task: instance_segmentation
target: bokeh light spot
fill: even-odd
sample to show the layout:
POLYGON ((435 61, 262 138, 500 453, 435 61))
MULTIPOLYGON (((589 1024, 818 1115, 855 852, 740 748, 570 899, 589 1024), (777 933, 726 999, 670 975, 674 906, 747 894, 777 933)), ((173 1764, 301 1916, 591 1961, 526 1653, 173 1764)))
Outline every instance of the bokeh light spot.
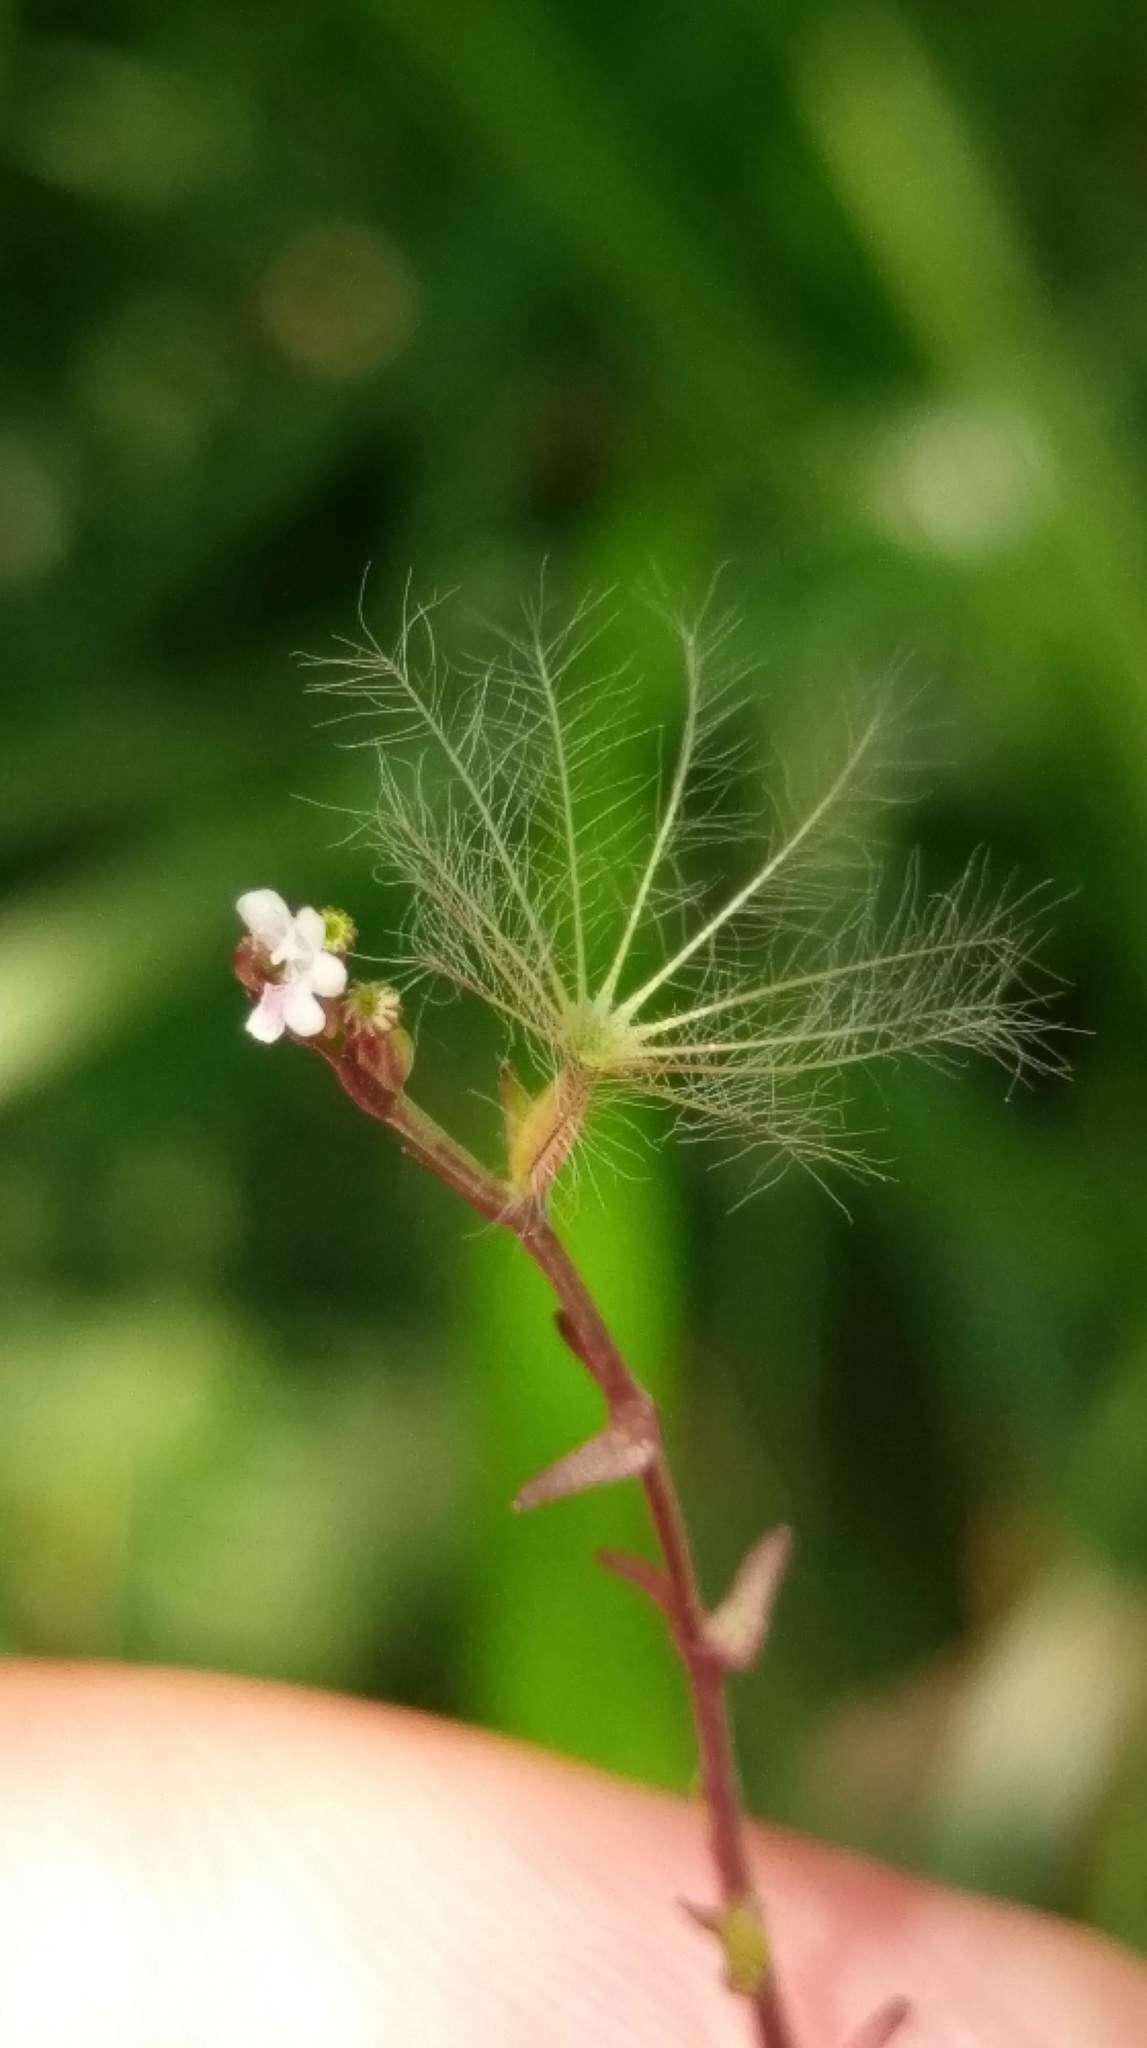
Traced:
POLYGON ((24 166, 48 182, 82 194, 161 207, 199 189, 234 167, 234 131, 188 77, 140 58, 71 38, 41 42, 30 69, 30 85, 11 145, 24 166))
POLYGON ((402 257, 376 229, 348 222, 331 222, 308 229, 286 245, 268 269, 260 288, 259 309, 264 330, 291 362, 315 375, 334 380, 348 380, 370 375, 395 357, 408 341, 418 315, 416 286, 402 257))
POLYGON ((208 308, 189 296, 157 295, 132 303, 92 337, 78 367, 77 384, 81 404, 97 424, 130 456, 177 464, 193 458, 235 398, 238 377, 227 327, 208 308))
POLYGON ((0 582, 21 582, 52 570, 68 551, 70 524, 62 491, 49 461, 33 442, 19 435, 0 433, 0 582))
POLYGON ((869 462, 868 503, 875 522, 903 544, 963 561, 985 558, 1022 539, 1040 519, 1052 494, 1052 460, 1034 422, 1012 411, 983 404, 954 404, 921 408, 902 418, 881 436, 869 462))

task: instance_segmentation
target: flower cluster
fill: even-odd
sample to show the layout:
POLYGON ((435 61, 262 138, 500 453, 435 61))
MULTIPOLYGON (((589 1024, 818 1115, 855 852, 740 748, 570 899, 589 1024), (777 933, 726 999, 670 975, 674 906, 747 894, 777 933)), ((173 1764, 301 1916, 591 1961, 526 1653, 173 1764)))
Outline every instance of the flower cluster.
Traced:
POLYGON ((340 997, 347 985, 347 967, 339 953, 354 940, 352 927, 330 934, 322 912, 307 906, 293 914, 283 899, 273 890, 259 889, 243 894, 236 907, 266 965, 266 974, 258 1002, 246 1019, 246 1029, 261 1043, 275 1043, 287 1029, 301 1037, 318 1036, 327 1020, 320 999, 340 997), (331 936, 339 950, 330 949, 331 936))

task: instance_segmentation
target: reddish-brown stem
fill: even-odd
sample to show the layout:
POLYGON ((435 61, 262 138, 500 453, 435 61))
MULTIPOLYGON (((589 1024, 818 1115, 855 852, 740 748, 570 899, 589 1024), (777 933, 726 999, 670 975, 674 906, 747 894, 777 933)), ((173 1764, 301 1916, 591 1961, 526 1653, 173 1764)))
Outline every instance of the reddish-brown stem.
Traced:
MULTIPOLYGON (((558 1327, 565 1341, 600 1387, 612 1422, 643 1408, 649 1416, 657 1453, 641 1480, 662 1555, 668 1588, 667 1617, 689 1686, 708 1821, 710 1847, 724 1906, 754 1909, 754 1894, 726 1696, 726 1669, 705 1641, 705 1614, 685 1520, 649 1396, 627 1367, 572 1258, 540 1208, 497 1181, 403 1094, 372 1105, 334 1060, 347 1091, 395 1130, 409 1153, 448 1184, 486 1219, 509 1228, 547 1279, 559 1304, 558 1327)), ((771 1969, 749 2003, 759 2048, 794 2048, 771 1969)))
MULTIPOLYGON (((686 1524, 666 1454, 658 1436, 658 1455, 641 1479, 661 1552, 670 1594, 667 1617, 689 1686, 708 1821, 710 1848, 725 1906, 752 1901, 753 1879, 747 1851, 739 1782, 726 1700, 726 1671, 709 1649, 704 1638, 705 1615, 686 1524)), ((548 1279, 562 1308, 558 1326, 567 1342, 601 1386, 611 1410, 649 1399, 626 1365, 569 1254, 547 1220, 536 1213, 526 1220, 510 1222, 523 1246, 548 1279)), ((763 2048, 790 2048, 791 2041, 771 1971, 752 2002, 756 2036, 763 2048)))

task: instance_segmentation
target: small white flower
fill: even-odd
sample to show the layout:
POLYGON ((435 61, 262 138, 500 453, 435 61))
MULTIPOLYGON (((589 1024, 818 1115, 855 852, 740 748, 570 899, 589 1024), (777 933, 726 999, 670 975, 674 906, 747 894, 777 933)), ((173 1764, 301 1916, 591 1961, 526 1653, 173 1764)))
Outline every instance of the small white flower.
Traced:
POLYGON ((238 913, 256 942, 266 953, 272 967, 280 970, 277 980, 265 982, 260 999, 246 1020, 246 1028, 259 1042, 274 1043, 288 1029, 300 1037, 316 1036, 324 1028, 325 1016, 318 998, 341 996, 347 984, 346 962, 325 948, 326 932, 324 918, 317 909, 307 906, 293 914, 282 898, 273 890, 261 889, 245 893, 237 902, 238 913))

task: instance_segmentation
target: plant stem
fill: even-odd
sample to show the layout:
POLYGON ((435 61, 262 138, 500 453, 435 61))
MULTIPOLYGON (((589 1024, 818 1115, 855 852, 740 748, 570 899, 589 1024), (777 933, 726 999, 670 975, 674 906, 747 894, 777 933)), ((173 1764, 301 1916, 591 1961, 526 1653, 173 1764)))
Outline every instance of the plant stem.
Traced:
MULTIPOLYGON (((627 1367, 575 1263, 546 1216, 542 1199, 494 1176, 402 1092, 410 1060, 397 1032, 390 1052, 387 1031, 350 1031, 342 1017, 329 1016, 326 1035, 297 1041, 322 1056, 357 1107, 398 1134, 405 1151, 452 1189, 486 1222, 510 1229, 548 1281, 558 1303, 558 1333, 597 1383, 608 1409, 608 1426, 623 1453, 639 1450, 642 1462, 625 1470, 640 1477, 662 1556, 661 1570, 636 1559, 603 1555, 603 1560, 649 1593, 664 1612, 686 1675, 695 1726, 712 1859, 720 1887, 722 1911, 692 1910, 724 1940, 731 1987, 746 1999, 758 2048, 795 2048, 765 1946, 760 1905, 755 1897, 726 1694, 728 1669, 701 1598, 687 1525, 665 1453, 655 1403, 627 1367), (734 1922, 739 1935, 749 1935, 747 1966, 731 1939, 734 1922)), ((852 2048, 885 2048, 910 2013, 908 2001, 895 1997, 875 2012, 852 2038, 852 2048)), ((235 972, 248 994, 258 997, 267 983, 268 965, 253 940, 244 940, 235 951, 235 972)), ((534 1498, 555 1497, 539 1489, 534 1498)))
MULTIPOLYGON (((662 1556, 667 1586, 665 1612, 687 1679, 696 1734, 711 1853, 724 1907, 757 1912, 726 1695, 727 1670, 705 1641, 705 1613, 684 1515, 660 1436, 654 1404, 625 1363, 570 1254, 537 1204, 526 1200, 487 1171, 405 1095, 365 1098, 360 1076, 346 1073, 346 1061, 331 1059, 341 1080, 360 1105, 392 1127, 410 1155, 445 1182, 486 1220, 510 1229, 550 1284, 559 1306, 558 1326, 563 1339, 598 1384, 613 1422, 642 1413, 652 1431, 657 1453, 641 1479, 662 1556)), ((761 1987, 748 1999, 759 2048, 794 2048, 770 1968, 761 1987)))

